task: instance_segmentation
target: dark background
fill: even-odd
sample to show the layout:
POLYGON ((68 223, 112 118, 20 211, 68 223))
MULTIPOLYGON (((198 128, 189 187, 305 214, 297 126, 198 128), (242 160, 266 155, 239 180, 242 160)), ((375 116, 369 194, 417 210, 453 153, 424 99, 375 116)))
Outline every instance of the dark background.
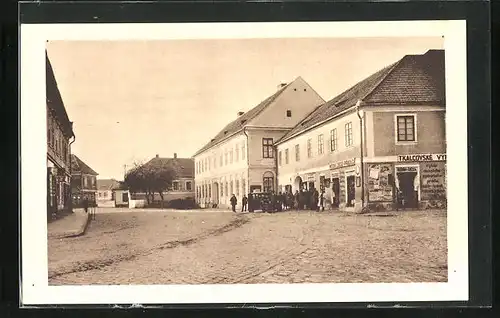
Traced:
MULTIPOLYGON (((470 301, 454 303, 383 303, 374 305, 375 309, 366 309, 367 304, 295 304, 279 305, 290 309, 266 310, 254 308, 272 308, 273 304, 246 304, 244 309, 221 310, 219 305, 191 305, 188 312, 181 310, 164 312, 152 309, 114 310, 102 308, 91 312, 100 316, 113 314, 130 315, 146 312, 155 315, 166 314, 171 315, 218 316, 222 313, 278 316, 302 315, 321 316, 339 315, 354 317, 369 315, 393 316, 398 315, 411 315, 424 317, 469 315, 473 317, 496 316, 491 309, 486 309, 492 302, 493 279, 491 273, 492 250, 491 239, 491 191, 494 190, 491 177, 495 172, 491 164, 491 118, 490 94, 498 90, 490 90, 490 61, 496 54, 490 54, 490 45, 498 46, 499 13, 499 1, 492 1, 494 35, 490 44, 490 30, 489 1, 474 1, 421 1, 382 3, 354 1, 320 2, 309 1, 300 3, 295 1, 266 3, 225 2, 211 3, 196 1, 153 3, 115 3, 103 2, 85 3, 81 2, 65 3, 61 1, 23 4, 20 17, 16 2, 10 2, 0 9, 2 20, 1 37, 2 53, 0 96, 5 140, 3 155, 4 165, 0 171, 3 183, 0 229, 1 246, 0 267, 0 317, 35 316, 42 314, 52 317, 78 314, 83 315, 82 310, 56 309, 18 309, 19 295, 18 275, 19 271, 18 225, 19 193, 19 136, 17 54, 18 18, 23 23, 56 23, 166 22, 283 21, 326 21, 467 19, 468 57, 468 84, 469 188, 469 229, 470 301), (392 308, 394 305, 414 307, 423 305, 436 308, 429 310, 392 308), (465 309, 471 305, 476 309, 465 309)), ((232 307, 242 307, 240 303, 232 307)), ((75 309, 80 306, 67 306, 75 309)))

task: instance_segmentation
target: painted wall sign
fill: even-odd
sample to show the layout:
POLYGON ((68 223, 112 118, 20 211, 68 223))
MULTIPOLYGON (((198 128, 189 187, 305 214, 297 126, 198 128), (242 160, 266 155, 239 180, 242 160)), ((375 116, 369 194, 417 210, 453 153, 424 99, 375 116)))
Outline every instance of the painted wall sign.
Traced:
POLYGON ((397 161, 400 162, 415 162, 436 161, 446 161, 446 154, 415 154, 413 155, 398 155, 397 157, 397 161))
POLYGON ((446 199, 446 191, 445 164, 442 162, 435 162, 431 163, 421 163, 421 198, 424 200, 441 200, 446 199))
POLYGON ((351 158, 353 159, 349 159, 330 164, 330 169, 336 169, 344 167, 352 166, 355 165, 356 160, 354 159, 356 158, 351 158))

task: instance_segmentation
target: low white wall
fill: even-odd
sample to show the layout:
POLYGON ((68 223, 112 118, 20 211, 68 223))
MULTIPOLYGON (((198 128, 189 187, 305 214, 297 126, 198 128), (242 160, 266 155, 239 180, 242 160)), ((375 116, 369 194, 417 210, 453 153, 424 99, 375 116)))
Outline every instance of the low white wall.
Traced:
POLYGON ((145 200, 129 200, 129 208, 141 208, 145 207, 145 200))

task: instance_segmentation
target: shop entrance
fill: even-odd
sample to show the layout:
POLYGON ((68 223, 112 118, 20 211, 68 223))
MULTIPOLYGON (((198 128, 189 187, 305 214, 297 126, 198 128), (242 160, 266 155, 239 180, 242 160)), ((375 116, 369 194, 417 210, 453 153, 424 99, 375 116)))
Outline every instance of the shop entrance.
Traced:
POLYGON ((217 205, 219 204, 219 183, 215 182, 213 184, 212 200, 212 204, 217 205))
MULTIPOLYGON (((399 204, 404 208, 416 208, 418 204, 417 193, 415 186, 415 179, 418 178, 416 169, 415 167, 414 171, 410 171, 398 172, 397 175, 399 186, 399 192, 400 190, 399 199, 399 204)), ((413 170, 412 168, 407 170, 413 170)))
POLYGON ((250 191, 251 193, 258 192, 262 192, 262 187, 259 185, 254 185, 250 186, 250 191))
POLYGON ((354 207, 355 199, 355 176, 351 175, 346 177, 346 193, 347 191, 346 206, 349 207, 354 207))
POLYGON ((308 184, 308 188, 306 189, 310 190, 314 189, 314 181, 309 181, 308 184))
POLYGON ((332 202, 333 207, 337 208, 339 207, 340 197, 340 182, 339 178, 333 178, 332 181, 332 190, 335 195, 334 198, 334 202, 332 202))

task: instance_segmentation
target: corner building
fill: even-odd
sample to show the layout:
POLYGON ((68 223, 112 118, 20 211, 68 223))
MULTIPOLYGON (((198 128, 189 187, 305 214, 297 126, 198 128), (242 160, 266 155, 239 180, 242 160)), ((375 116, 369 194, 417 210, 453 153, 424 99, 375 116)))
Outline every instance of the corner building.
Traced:
POLYGON ((365 207, 377 211, 404 208, 412 209, 445 208, 447 199, 446 190, 445 74, 444 50, 430 50, 420 55, 407 55, 395 63, 375 73, 321 106, 302 121, 277 142, 279 188, 295 191, 301 188, 325 188, 327 203, 344 210, 359 212, 365 207), (333 191, 336 199, 331 201, 333 191))
POLYGON ((324 103, 323 99, 299 76, 291 83, 279 85, 277 92, 267 98, 259 104, 245 113, 241 112, 237 114, 237 118, 225 127, 193 156, 195 161, 195 193, 196 201, 203 207, 217 206, 223 208, 229 208, 231 195, 235 194, 238 200, 238 206, 240 206, 243 195, 256 191, 276 191, 277 181, 275 142, 281 138, 295 126, 302 119, 320 105, 324 103))

